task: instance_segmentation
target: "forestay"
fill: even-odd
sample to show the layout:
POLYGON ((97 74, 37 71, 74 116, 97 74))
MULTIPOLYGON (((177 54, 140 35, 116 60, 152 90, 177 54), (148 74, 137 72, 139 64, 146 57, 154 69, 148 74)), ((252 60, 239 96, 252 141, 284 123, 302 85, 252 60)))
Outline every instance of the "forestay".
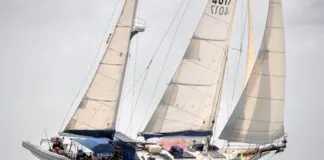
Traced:
POLYGON ((208 0, 206 7, 198 25, 194 33, 184 56, 165 92, 162 98, 148 124, 144 130, 144 136, 152 132, 161 134, 150 134, 149 137, 174 136, 180 136, 176 134, 187 136, 204 136, 211 135, 215 114, 218 104, 224 69, 227 58, 227 53, 228 45, 236 2, 236 0, 208 0))
POLYGON ((284 134, 284 113, 285 91, 285 80, 286 76, 285 69, 285 56, 284 33, 282 13, 282 5, 281 0, 270 0, 267 21, 263 39, 260 50, 251 74, 237 105, 232 114, 220 136, 220 139, 224 139, 230 142, 243 142, 255 144, 263 144, 270 143, 283 136, 284 134))
POLYGON ((127 62, 129 44, 133 23, 136 5, 137 5, 137 0, 126 0, 124 4, 123 9, 120 16, 111 39, 111 40, 88 89, 72 118, 68 123, 65 129, 65 133, 74 130, 99 130, 103 131, 107 129, 114 130, 120 96, 123 83, 125 67, 127 62))

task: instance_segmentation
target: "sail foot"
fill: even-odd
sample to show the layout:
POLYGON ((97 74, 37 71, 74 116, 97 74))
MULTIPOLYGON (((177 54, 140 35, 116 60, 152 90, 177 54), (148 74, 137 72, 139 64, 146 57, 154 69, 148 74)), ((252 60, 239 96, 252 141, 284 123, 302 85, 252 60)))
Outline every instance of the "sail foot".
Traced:
POLYGON ((185 131, 169 132, 151 133, 139 133, 146 139, 154 138, 169 137, 205 137, 210 136, 214 133, 210 130, 209 131, 201 130, 183 130, 185 131))
POLYGON ((109 129, 105 130, 80 130, 75 129, 71 130, 66 130, 62 133, 67 134, 69 134, 81 136, 85 136, 99 138, 106 138, 113 139, 116 131, 114 130, 107 130, 109 129))

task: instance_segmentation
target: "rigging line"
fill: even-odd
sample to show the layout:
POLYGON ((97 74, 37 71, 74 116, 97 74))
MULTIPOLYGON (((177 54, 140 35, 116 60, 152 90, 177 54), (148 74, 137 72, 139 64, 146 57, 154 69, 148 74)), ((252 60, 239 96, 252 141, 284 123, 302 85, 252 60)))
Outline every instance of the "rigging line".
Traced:
MULTIPOLYGON (((217 97, 217 104, 216 102, 217 107, 214 114, 213 118, 214 120, 214 124, 213 122, 212 126, 213 131, 215 131, 217 127, 219 111, 220 111, 220 104, 222 97, 222 91, 224 88, 223 82, 224 83, 225 68, 224 68, 221 75, 221 80, 220 84, 219 88, 220 87, 217 97)), ((228 66, 227 65, 228 57, 228 50, 229 49, 225 50, 225 54, 224 57, 225 55, 224 59, 225 57, 224 67, 228 66)), ((213 140, 215 140, 215 136, 212 136, 213 140)))
MULTIPOLYGON (((162 45, 162 44, 164 41, 167 35, 171 29, 172 28, 172 24, 174 24, 174 23, 176 19, 176 18, 185 2, 185 0, 183 0, 181 3, 181 4, 177 10, 174 17, 173 18, 170 23, 166 31, 158 45, 155 51, 154 52, 153 56, 151 57, 147 66, 146 67, 144 73, 143 71, 144 78, 142 82, 138 93, 138 97, 139 97, 145 80, 146 80, 147 75, 151 65, 156 56, 162 45)), ((135 104, 134 111, 137 107, 135 104)), ((128 128, 127 126, 126 131, 127 133, 128 128)))
MULTIPOLYGON (((135 79, 133 83, 135 84, 135 87, 137 83, 141 81, 138 80, 142 79, 143 76, 144 78, 147 71, 147 69, 145 69, 141 74, 141 75, 136 78, 138 79, 135 79)), ((128 97, 128 96, 133 94, 131 94, 132 92, 132 88, 128 89, 130 90, 125 91, 125 93, 124 98, 128 97)))
MULTIPOLYGON (((226 68, 226 82, 229 82, 229 65, 227 65, 226 68)), ((227 114, 225 115, 229 115, 228 111, 230 100, 230 96, 228 96, 227 105, 228 105, 227 110, 225 106, 225 111, 227 114)), ((226 90, 230 89, 229 88, 229 85, 228 87, 229 83, 226 83, 226 87, 227 85, 226 90)))
MULTIPOLYGON (((222 70, 222 75, 219 92, 218 95, 218 102, 216 110, 214 116, 214 126, 213 130, 216 134, 217 125, 220 123, 217 121, 221 121, 219 114, 219 113, 221 109, 221 101, 225 99, 224 96, 224 92, 223 92, 225 87, 224 80, 225 79, 224 76, 226 76, 225 73, 225 71, 228 77, 228 66, 229 50, 232 49, 233 49, 229 44, 230 41, 233 28, 233 24, 235 12, 235 7, 236 9, 237 1, 234 6, 234 9, 232 13, 234 15, 231 17, 231 21, 230 26, 227 31, 227 33, 228 41, 227 39, 225 54, 226 54, 225 59, 226 57, 224 67, 222 70)), ((213 138, 217 140, 219 140, 219 138, 214 135, 213 138)))
MULTIPOLYGON (((146 73, 139 89, 139 91, 138 96, 137 96, 133 110, 134 111, 135 110, 137 105, 136 105, 140 95, 142 89, 144 85, 145 80, 148 74, 147 75, 147 71, 146 73)), ((127 133, 129 129, 131 124, 129 123, 126 129, 125 133, 127 133)), ((133 115, 133 112, 130 114, 133 115)))
MULTIPOLYGON (((131 110, 130 125, 130 131, 129 135, 131 135, 132 128, 133 114, 135 106, 134 104, 135 98, 135 88, 136 72, 136 61, 138 54, 139 38, 139 36, 136 36, 136 42, 135 47, 136 45, 134 56, 134 67, 133 80, 132 91, 133 89, 132 94, 132 105, 131 110)), ((140 10, 139 7, 140 9, 140 5, 139 2, 141 1, 138 1, 138 4, 137 9, 140 10)), ((139 14, 136 16, 140 17, 140 12, 136 13, 139 14)))
POLYGON ((147 66, 146 65, 146 69, 147 71, 150 67, 157 54, 160 49, 160 48, 162 45, 162 44, 164 41, 167 35, 171 29, 172 27, 172 23, 173 25, 175 21, 177 16, 179 13, 181 9, 184 4, 185 0, 183 0, 180 6, 177 10, 174 17, 173 18, 168 27, 166 31, 158 45, 155 51, 154 52, 153 56, 151 57, 147 66))
MULTIPOLYGON (((155 57, 154 55, 150 60, 148 65, 147 65, 145 70, 142 72, 141 71, 141 75, 137 77, 135 81, 133 82, 136 84, 141 81, 139 80, 142 79, 142 76, 143 78, 149 68, 152 62, 152 61, 155 57)), ((130 90, 125 91, 125 95, 123 96, 124 98, 129 96, 132 95, 132 88, 128 89, 130 90)), ((239 52, 240 50, 241 49, 229 46, 228 48, 234 51, 238 51, 239 52)), ((227 66, 227 71, 226 71, 227 73, 226 73, 228 77, 228 67, 227 66)))
MULTIPOLYGON (((242 26, 241 30, 242 30, 241 34, 240 49, 239 57, 238 62, 237 68, 234 76, 235 77, 234 79, 232 93, 231 102, 233 102, 234 98, 236 85, 237 85, 238 73, 240 66, 241 59, 242 55, 242 51, 244 50, 242 50, 244 35, 246 27, 247 12, 246 11, 244 16, 243 12, 244 13, 243 9, 244 5, 242 1, 242 17, 243 21, 242 22, 242 26)), ((233 103, 229 103, 228 110, 230 107, 233 108, 232 105, 232 104, 233 103)), ((227 115, 229 119, 229 117, 231 115, 227 115)))
MULTIPOLYGON (((85 84, 86 83, 89 77, 92 72, 93 68, 96 66, 95 64, 100 55, 100 51, 105 41, 107 42, 110 40, 106 40, 106 36, 108 32, 110 26, 112 22, 112 20, 116 12, 118 7, 116 7, 115 8, 113 12, 113 13, 108 22, 108 24, 105 29, 104 35, 102 39, 99 47, 97 51, 97 55, 96 57, 91 64, 92 64, 90 69, 87 75, 89 75, 84 79, 83 84, 85 84)), ((83 90, 83 87, 80 87, 75 96, 74 99, 70 105, 67 111, 61 124, 60 131, 61 131, 66 120, 70 112, 76 101, 78 96, 80 95, 82 90, 83 90)), ((115 6, 117 6, 118 2, 119 3, 123 1, 117 1, 115 4, 115 6)), ((104 46, 105 48, 106 44, 106 42, 104 46)), ((109 36, 108 38, 110 38, 110 33, 109 36)))
POLYGON ((140 122, 140 127, 138 128, 138 132, 143 126, 145 118, 147 115, 149 107, 151 104, 156 93, 157 87, 159 83, 161 78, 160 78, 165 68, 166 62, 169 56, 174 43, 172 43, 175 39, 178 32, 180 28, 180 25, 189 6, 191 2, 191 0, 189 0, 180 18, 178 25, 174 34, 172 38, 170 47, 168 49, 167 54, 164 60, 162 68, 160 71, 159 75, 158 80, 155 85, 153 90, 153 94, 152 94, 149 102, 145 110, 145 114, 144 115, 141 124, 140 122))
MULTIPOLYGON (((155 51, 144 71, 141 75, 136 81, 137 83, 139 79, 139 78, 143 76, 144 77, 142 83, 141 83, 139 91, 138 96, 139 97, 143 87, 145 81, 148 73, 148 69, 149 70, 151 65, 157 54, 160 49, 161 46, 170 30, 172 27, 172 23, 173 25, 175 21, 177 16, 179 13, 185 1, 186 0, 183 0, 180 6, 177 10, 174 17, 173 18, 168 27, 166 31, 158 45, 156 50, 155 51)), ((130 89, 127 95, 126 96, 130 95, 131 91, 131 89, 130 89)), ((126 129, 126 130, 125 134, 128 131, 129 125, 128 126, 126 129)), ((135 105, 133 110, 135 110, 137 106, 135 105)))

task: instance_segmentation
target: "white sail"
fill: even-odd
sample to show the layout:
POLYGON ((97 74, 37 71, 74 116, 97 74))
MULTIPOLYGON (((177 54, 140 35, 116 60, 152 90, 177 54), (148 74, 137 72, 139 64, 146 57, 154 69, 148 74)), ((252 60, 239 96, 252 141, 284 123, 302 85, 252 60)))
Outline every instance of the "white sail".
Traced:
POLYGON ((285 68, 285 52, 284 31, 282 13, 282 4, 281 0, 270 0, 267 21, 263 39, 260 50, 251 74, 237 105, 221 134, 219 139, 224 139, 230 142, 243 142, 255 144, 263 144, 270 143, 284 135, 284 114, 285 92, 285 81, 286 77, 285 68))
POLYGON ((248 0, 248 10, 247 8, 248 14, 248 42, 247 55, 246 66, 245 73, 245 77, 244 88, 249 78, 253 68, 255 60, 254 43, 252 24, 252 19, 251 6, 250 1, 252 0, 248 0))
POLYGON ((227 55, 228 44, 229 40, 236 2, 236 0, 221 0, 223 1, 208 0, 205 10, 195 31, 184 56, 165 92, 163 97, 145 129, 143 133, 160 132, 173 132, 190 130, 211 131, 213 126, 215 114, 218 104, 227 55))
POLYGON ((121 13, 110 42, 87 91, 77 109, 64 130, 79 129, 110 129, 114 128, 118 107, 120 97, 123 83, 125 67, 127 62, 128 52, 135 11, 137 0, 126 0, 121 13))

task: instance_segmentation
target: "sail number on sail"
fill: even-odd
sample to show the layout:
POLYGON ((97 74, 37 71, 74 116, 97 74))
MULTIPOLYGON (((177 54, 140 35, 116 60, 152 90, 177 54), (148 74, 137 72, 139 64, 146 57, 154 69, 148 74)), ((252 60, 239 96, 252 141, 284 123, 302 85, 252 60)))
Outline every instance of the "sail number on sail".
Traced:
POLYGON ((213 0, 211 6, 211 13, 215 15, 225 16, 229 14, 229 11, 228 6, 230 5, 231 1, 232 0, 213 0))

